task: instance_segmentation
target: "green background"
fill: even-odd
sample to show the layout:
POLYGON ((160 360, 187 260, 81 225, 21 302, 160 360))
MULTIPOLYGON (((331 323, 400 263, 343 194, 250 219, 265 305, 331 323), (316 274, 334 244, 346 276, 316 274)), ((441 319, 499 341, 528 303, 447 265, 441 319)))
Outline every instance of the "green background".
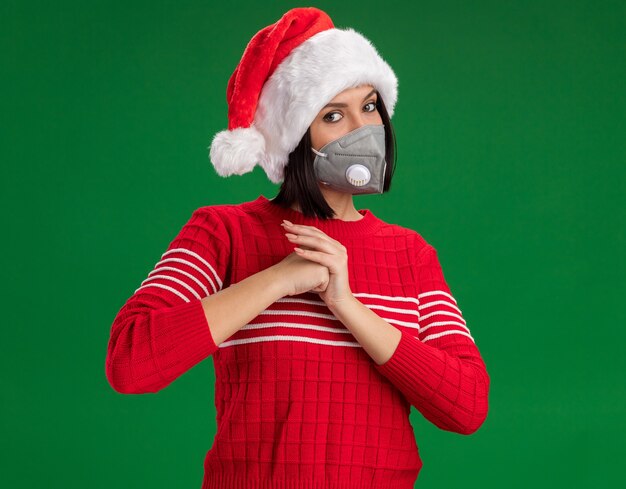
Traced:
POLYGON ((201 487, 204 456, 215 435, 213 364, 208 358, 156 395, 116 394, 105 378, 104 363, 111 324, 117 311, 139 285, 193 211, 200 206, 254 200, 260 193, 271 199, 278 191, 259 167, 245 176, 219 177, 209 162, 207 149, 213 135, 227 126, 226 84, 251 36, 293 7, 314 5, 328 12, 338 27, 352 27, 365 34, 394 69, 399 79, 399 97, 393 121, 398 143, 397 170, 390 194, 355 196, 356 208, 369 208, 381 219, 417 230, 436 248, 448 279, 491 375, 490 413, 484 425, 471 437, 442 431, 413 410, 411 416, 424 464, 416 488, 547 487, 610 487, 623 485, 626 430, 624 275, 626 187, 625 115, 626 5, 623 1, 533 1, 291 2, 112 1, 4 2, 0 6, 2 71, 1 192, 4 225, 1 364, 2 486, 9 488, 201 487))

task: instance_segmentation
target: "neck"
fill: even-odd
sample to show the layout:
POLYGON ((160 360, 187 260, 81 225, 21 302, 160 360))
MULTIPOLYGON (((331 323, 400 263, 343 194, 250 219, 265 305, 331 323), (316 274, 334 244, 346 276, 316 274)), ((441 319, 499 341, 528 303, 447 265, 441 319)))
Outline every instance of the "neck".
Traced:
MULTIPOLYGON (((355 208, 352 195, 347 193, 334 190, 320 183, 320 190, 329 206, 332 208, 335 213, 335 218, 345 221, 356 221, 362 219, 363 216, 355 208)), ((291 205, 291 209, 301 212, 300 207, 296 201, 291 205)))

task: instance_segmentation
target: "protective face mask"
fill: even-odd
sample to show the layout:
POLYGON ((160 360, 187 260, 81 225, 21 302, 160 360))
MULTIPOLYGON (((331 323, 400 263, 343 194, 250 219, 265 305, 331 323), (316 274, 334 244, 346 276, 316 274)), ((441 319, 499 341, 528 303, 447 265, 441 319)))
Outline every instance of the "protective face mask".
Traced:
POLYGON ((325 145, 318 151, 313 148, 310 148, 316 155, 313 165, 318 180, 338 190, 353 194, 363 194, 382 193, 386 166, 385 155, 385 133, 383 124, 375 125, 362 126, 325 145))

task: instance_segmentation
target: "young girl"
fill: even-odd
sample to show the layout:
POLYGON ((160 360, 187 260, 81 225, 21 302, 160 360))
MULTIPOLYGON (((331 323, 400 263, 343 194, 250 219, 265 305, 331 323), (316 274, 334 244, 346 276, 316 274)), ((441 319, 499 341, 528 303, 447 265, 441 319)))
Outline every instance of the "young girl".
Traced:
POLYGON ((312 8, 294 8, 253 36, 227 86, 229 127, 212 138, 210 158, 220 176, 247 173, 260 164, 272 182, 282 184, 278 195, 271 201, 262 195, 250 202, 207 206, 196 209, 146 279, 122 307, 112 325, 105 371, 111 386, 121 394, 158 392, 209 355, 214 361, 217 433, 204 461, 204 488, 412 488, 422 465, 409 417, 411 405, 440 429, 470 435, 482 425, 488 413, 489 376, 474 339, 445 280, 435 249, 418 232, 382 221, 368 209, 354 209, 354 194, 379 194, 389 190, 394 167, 394 142, 391 119, 398 94, 395 74, 367 39, 353 29, 337 29, 324 11, 312 8))

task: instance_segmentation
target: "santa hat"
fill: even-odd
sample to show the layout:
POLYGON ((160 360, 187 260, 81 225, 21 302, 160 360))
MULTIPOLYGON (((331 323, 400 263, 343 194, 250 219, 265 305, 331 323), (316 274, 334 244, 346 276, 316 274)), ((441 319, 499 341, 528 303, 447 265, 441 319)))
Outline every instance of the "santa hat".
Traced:
POLYGON ((391 68, 380 56, 370 41, 352 28, 340 29, 335 27, 328 14, 314 7, 290 9, 275 23, 260 30, 247 45, 240 61, 229 80, 227 88, 228 116, 228 129, 218 132, 213 138, 210 148, 210 159, 217 173, 222 177, 251 172, 258 163, 273 183, 281 183, 284 179, 284 168, 288 162, 288 156, 296 147, 312 122, 323 107, 341 91, 366 84, 372 85, 380 94, 391 118, 397 98, 397 79, 391 68))

